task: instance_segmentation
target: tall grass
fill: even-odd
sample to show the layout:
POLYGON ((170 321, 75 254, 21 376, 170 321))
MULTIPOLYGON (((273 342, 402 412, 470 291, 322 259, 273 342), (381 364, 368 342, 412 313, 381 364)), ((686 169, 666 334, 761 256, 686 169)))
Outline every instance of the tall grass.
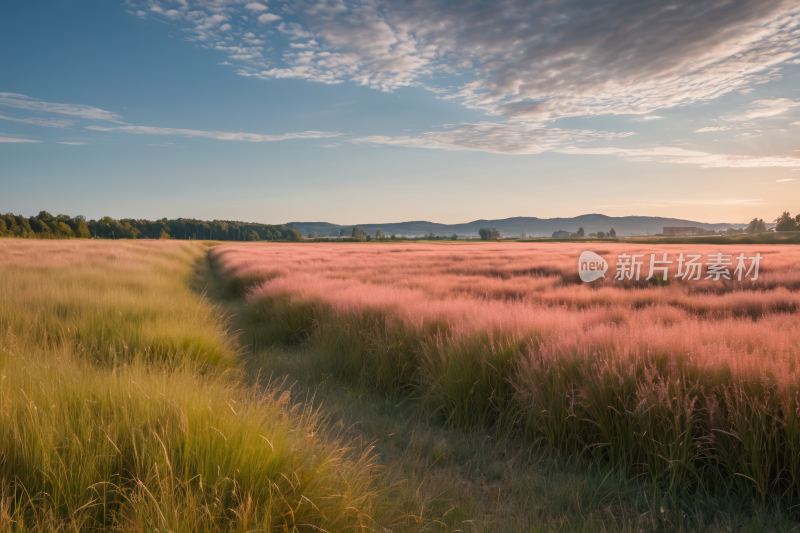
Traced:
MULTIPOLYGON (((385 394, 416 396, 454 425, 493 427, 517 432, 529 439, 569 455, 580 455, 609 464, 630 476, 651 478, 669 492, 778 503, 788 509, 800 501, 800 442, 798 360, 800 348, 798 247, 765 248, 758 281, 675 282, 673 272, 668 283, 614 282, 609 278, 587 286, 577 278, 577 257, 587 244, 576 245, 432 245, 341 246, 308 245, 226 246, 211 250, 212 263, 225 280, 247 279, 247 297, 261 342, 305 342, 309 346, 308 373, 324 373, 385 394)), ((664 247, 603 243, 601 253, 663 253, 664 247)), ((739 252, 717 246, 685 246, 674 253, 739 252)))
POLYGON ((185 243, 141 242, 37 242, 0 240, 0 530, 33 531, 321 531, 378 530, 397 516, 396 507, 381 491, 380 471, 371 455, 350 449, 321 432, 320 413, 292 406, 287 393, 248 387, 236 376, 236 346, 212 308, 186 286, 194 264, 205 256, 202 246, 185 243))

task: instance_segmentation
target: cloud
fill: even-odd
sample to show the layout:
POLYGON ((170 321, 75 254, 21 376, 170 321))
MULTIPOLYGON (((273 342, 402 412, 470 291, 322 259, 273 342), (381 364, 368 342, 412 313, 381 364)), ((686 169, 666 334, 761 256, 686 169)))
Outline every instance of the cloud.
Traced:
POLYGON ((713 126, 705 127, 695 130, 696 133, 726 131, 739 128, 738 126, 732 125, 723 125, 721 126, 713 126))
POLYGON ((23 95, 11 93, 0 93, 0 106, 52 113, 69 115, 87 119, 110 121, 116 121, 122 118, 120 116, 112 112, 89 106, 74 104, 62 104, 45 102, 35 98, 23 95))
POLYGON ((262 23, 268 23, 283 19, 279 16, 271 13, 266 13, 268 14, 263 14, 259 16, 258 17, 258 21, 262 23))
POLYGON ((794 179, 792 178, 786 178, 788 179, 784 179, 776 180, 777 183, 787 182, 794 181, 794 179))
POLYGON ((796 122, 790 123, 790 126, 800 126, 800 121, 796 122))
POLYGON ((335 132, 309 131, 276 135, 270 135, 235 132, 209 131, 174 128, 167 128, 126 125, 124 126, 111 127, 89 126, 85 128, 93 131, 116 132, 151 135, 175 135, 187 137, 201 137, 222 140, 254 142, 270 142, 294 139, 309 139, 338 137, 342 133, 335 132))
POLYGON ((0 119, 10 121, 47 127, 60 128, 68 127, 76 123, 75 121, 66 119, 47 119, 35 117, 27 118, 19 118, 0 114, 0 119))
POLYGON ((733 122, 737 122, 776 116, 784 113, 792 107, 800 105, 800 102, 786 98, 777 98, 775 99, 766 99, 753 102, 749 108, 734 114, 723 116, 722 120, 733 122))
POLYGON ((61 141, 57 141, 57 144, 68 145, 85 145, 88 143, 80 142, 75 142, 61 141))
POLYGON ((536 154, 555 150, 572 144, 597 140, 627 137, 635 134, 630 132, 616 133, 599 131, 547 128, 541 125, 515 122, 482 122, 461 124, 443 131, 427 132, 418 136, 371 136, 354 139, 353 142, 365 144, 449 150, 465 150, 486 152, 500 154, 536 154))
POLYGON ((38 143, 42 142, 38 140, 26 139, 22 138, 4 137, 0 137, 0 143, 38 143))
MULTIPOLYGON (((387 91, 411 85, 425 85, 452 74, 463 74, 466 81, 455 87, 436 88, 444 97, 490 113, 532 121, 552 120, 563 117, 629 113, 644 115, 643 120, 655 120, 654 110, 710 100, 732 91, 748 92, 754 85, 779 78, 782 68, 800 53, 800 7, 795 0, 728 0, 711 3, 683 0, 668 2, 632 2, 628 0, 553 2, 542 0, 503 0, 465 3, 459 0, 388 0, 369 2, 354 0, 297 0, 282 13, 291 18, 276 28, 293 39, 316 39, 320 49, 304 52, 275 40, 272 45, 285 48, 269 59, 242 56, 242 61, 261 67, 239 74, 264 78, 297 78, 324 83, 352 82, 387 91)), ((176 7, 186 16, 167 19, 171 23, 184 25, 201 44, 219 40, 218 32, 206 20, 223 16, 241 35, 250 30, 247 14, 267 10, 264 4, 198 0, 185 0, 176 7)), ((131 1, 145 8, 152 5, 173 6, 164 0, 131 1)), ((264 13, 257 20, 264 24, 278 20, 276 15, 264 13)), ((768 116, 755 111, 743 116, 768 116)), ((150 16, 163 16, 151 9, 150 16)))
POLYGON ((783 156, 753 156, 709 153, 672 147, 628 148, 578 148, 573 147, 557 151, 561 153, 577 155, 615 155, 629 161, 655 162, 696 165, 702 168, 746 168, 769 167, 796 167, 800 162, 800 158, 783 156))
MULTIPOLYGON (((269 43, 277 49, 270 58, 240 56, 248 68, 238 73, 267 79, 291 77, 324 83, 351 82, 387 91, 411 85, 430 86, 444 97, 493 114, 531 121, 546 121, 563 117, 614 114, 639 114, 652 121, 655 110, 711 100, 732 91, 749 92, 755 85, 780 78, 782 66, 793 61, 800 49, 800 7, 795 0, 726 0, 712 3, 693 0, 673 0, 669 3, 622 0, 554 2, 543 0, 503 0, 465 3, 459 0, 325 0, 296 0, 281 12, 288 18, 276 28, 294 40, 315 38, 320 49, 301 51, 280 40, 269 43), (464 74, 459 86, 432 87, 451 74, 464 74)), ((225 20, 239 36, 253 29, 252 14, 267 10, 264 4, 213 0, 128 0, 144 9, 156 5, 162 8, 147 13, 184 28, 200 46, 210 48, 221 38, 211 19, 225 20), (175 6, 182 16, 161 15, 175 6)), ((263 13, 256 20, 262 24, 278 20, 277 15, 263 13)))
POLYGON ((661 120, 665 118, 663 116, 653 115, 647 115, 636 120, 643 122, 647 122, 650 121, 661 120))
POLYGON ((800 158, 784 156, 750 156, 726 154, 716 154, 667 146, 642 148, 596 147, 582 147, 578 145, 601 140, 611 140, 633 136, 633 132, 610 132, 553 128, 531 123, 509 121, 497 122, 466 123, 440 131, 433 131, 414 136, 369 136, 352 139, 352 142, 361 144, 433 149, 477 151, 499 154, 535 154, 550 152, 571 155, 606 155, 620 157, 628 161, 691 164, 704 168, 796 167, 800 164, 800 158))

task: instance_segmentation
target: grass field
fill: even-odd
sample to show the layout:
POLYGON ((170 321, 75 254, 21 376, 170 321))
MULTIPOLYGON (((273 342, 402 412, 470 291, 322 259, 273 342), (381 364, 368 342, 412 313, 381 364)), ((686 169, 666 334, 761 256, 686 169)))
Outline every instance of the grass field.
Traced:
MULTIPOLYGON (((577 278, 577 256, 586 244, 471 243, 467 244, 228 244, 163 241, 35 241, 0 239, 0 531, 789 531, 797 526, 800 435, 796 365, 800 349, 798 248, 794 246, 763 246, 760 277, 754 281, 673 281, 614 281, 611 276, 586 285, 577 278)), ((604 243, 594 250, 610 258, 621 251, 664 252, 664 245, 604 243)), ((718 252, 718 246, 688 246, 674 252, 718 252)))
MULTIPOLYGON (((439 245, 287 245, 214 247, 210 257, 231 291, 247 295, 254 340, 267 345, 301 344, 310 348, 302 363, 305 375, 325 375, 386 397, 415 399, 450 427, 479 428, 519 436, 528 442, 614 468, 630 478, 645 480, 680 498, 734 503, 741 508, 771 505, 790 513, 800 501, 800 433, 797 365, 800 348, 798 247, 761 247, 763 259, 758 280, 676 281, 674 264, 667 279, 614 281, 610 275, 590 285, 578 280, 576 259, 586 244, 513 244, 439 245)), ((662 254, 666 248, 653 245, 603 243, 597 251, 614 257, 621 253, 662 254)), ((736 247, 683 245, 680 250, 688 254, 740 253, 736 247)))
POLYGON ((249 386, 238 369, 237 343, 209 302, 189 289, 198 264, 203 264, 206 248, 199 244, 165 242, 29 241, 0 239, 0 531, 315 531, 376 530, 406 514, 390 499, 391 488, 380 482, 382 470, 369 452, 359 452, 320 433, 320 413, 292 407, 286 390, 249 386))

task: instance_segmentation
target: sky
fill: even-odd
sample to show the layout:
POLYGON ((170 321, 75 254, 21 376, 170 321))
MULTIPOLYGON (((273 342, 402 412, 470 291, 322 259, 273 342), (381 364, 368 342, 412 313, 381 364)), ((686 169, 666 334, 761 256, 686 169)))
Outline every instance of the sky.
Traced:
POLYGON ((800 209, 800 4, 795 0, 563 0, 363 0, 145 0, 5 2, 0 11, 0 211, 32 215, 42 210, 86 217, 223 219, 270 223, 320 221, 348 224, 428 220, 445 224, 516 216, 567 217, 586 214, 667 216, 711 223, 741 223, 757 217, 770 221, 788 209, 793 215, 800 209))

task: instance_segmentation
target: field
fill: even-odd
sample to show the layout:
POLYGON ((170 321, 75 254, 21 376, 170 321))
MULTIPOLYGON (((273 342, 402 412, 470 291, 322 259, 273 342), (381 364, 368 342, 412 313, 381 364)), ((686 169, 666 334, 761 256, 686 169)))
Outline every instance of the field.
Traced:
POLYGON ((37 241, 0 238, 0 531, 789 531, 797 526, 800 497, 800 406, 798 383, 800 278, 798 246, 739 246, 608 243, 320 244, 236 244, 163 241, 37 241), (679 280, 676 265, 647 281, 650 255, 713 254, 732 254, 731 280, 679 280), (606 277, 587 284, 579 279, 577 257, 588 248, 610 261, 606 277), (644 254, 641 279, 613 280, 619 254, 644 254), (762 254, 757 280, 752 272, 736 280, 736 256, 762 254))
POLYGON ((237 369, 239 348, 210 302, 189 289, 197 267, 205 263, 205 245, 173 242, 34 241, 1 239, 0 244, 0 531, 312 531, 375 530, 377 521, 388 524, 403 513, 389 500, 390 490, 378 484, 381 470, 372 456, 320 435, 319 413, 291 407, 288 391, 251 386, 237 369))
POLYGON ((362 389, 393 397, 413 397, 449 426, 488 429, 514 435, 567 456, 581 456, 623 472, 629 477, 648 480, 670 493, 693 498, 734 499, 791 508, 800 500, 800 406, 798 380, 800 285, 800 249, 794 246, 748 247, 705 245, 664 246, 604 243, 596 251, 613 263, 606 277, 585 285, 578 277, 577 259, 587 244, 517 244, 383 245, 319 245, 221 246, 211 249, 210 258, 231 291, 247 295, 254 341, 267 345, 301 343, 309 347, 305 373, 328 375, 362 389), (666 251, 674 261, 680 254, 731 254, 730 279, 677 280, 677 265, 645 282, 651 252, 660 259, 666 251), (645 256, 641 279, 614 280, 616 257, 623 253, 645 256), (759 274, 736 280, 735 257, 743 251, 748 258, 760 252, 759 274))

